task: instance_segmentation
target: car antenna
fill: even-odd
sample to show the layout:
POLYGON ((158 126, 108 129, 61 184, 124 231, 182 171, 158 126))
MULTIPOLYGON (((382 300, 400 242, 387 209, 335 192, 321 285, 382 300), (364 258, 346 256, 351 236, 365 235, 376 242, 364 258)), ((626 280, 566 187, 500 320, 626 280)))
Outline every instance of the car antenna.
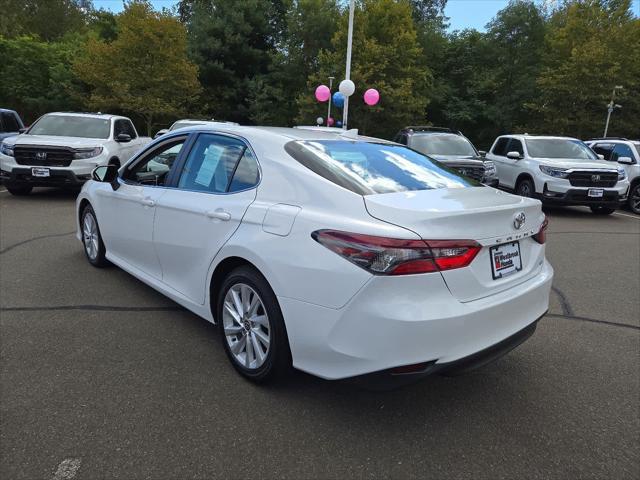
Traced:
POLYGON ((346 130, 339 134, 341 136, 347 138, 353 139, 357 139, 358 135, 358 130, 359 129, 356 128, 352 129, 346 130))

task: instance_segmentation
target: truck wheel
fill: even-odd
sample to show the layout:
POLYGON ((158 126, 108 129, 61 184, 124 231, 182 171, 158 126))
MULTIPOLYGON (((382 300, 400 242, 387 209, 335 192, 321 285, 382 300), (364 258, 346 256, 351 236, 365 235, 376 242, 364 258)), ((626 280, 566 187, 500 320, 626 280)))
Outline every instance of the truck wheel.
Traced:
POLYGON ((23 196, 27 195, 32 191, 33 187, 28 185, 15 186, 11 186, 7 185, 7 189, 12 195, 19 196, 23 196))
POLYGON ((516 194, 523 197, 527 197, 531 198, 535 196, 535 187, 533 183, 530 179, 523 179, 517 184, 516 189, 516 194))
POLYGON ((612 214, 615 210, 615 209, 609 207, 599 206, 592 206, 590 207, 593 213, 599 215, 608 215, 612 214))
POLYGON ((640 214, 640 182, 637 182, 631 189, 629 196, 628 204, 631 211, 636 214, 640 214))

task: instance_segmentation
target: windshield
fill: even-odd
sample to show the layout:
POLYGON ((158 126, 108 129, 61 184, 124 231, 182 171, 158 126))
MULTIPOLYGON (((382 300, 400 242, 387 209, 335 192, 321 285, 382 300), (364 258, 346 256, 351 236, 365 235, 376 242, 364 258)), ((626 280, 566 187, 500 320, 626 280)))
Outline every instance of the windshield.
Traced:
POLYGON ((481 184, 463 177, 433 160, 415 151, 403 146, 390 144, 340 140, 315 140, 313 141, 293 141, 285 144, 285 150, 296 160, 319 175, 334 183, 361 195, 445 188, 464 188, 481 184))
POLYGON ((565 139, 526 139, 525 142, 530 156, 534 158, 568 159, 591 160, 598 160, 597 155, 585 144, 581 140, 565 139))
POLYGON ((91 138, 108 139, 110 134, 110 119, 75 116, 55 115, 46 115, 42 117, 29 129, 28 134, 35 135, 44 135, 74 137, 91 138))
POLYGON ((463 156, 476 156, 477 152, 469 140, 459 135, 449 134, 416 134, 411 137, 411 148, 427 155, 440 155, 463 156))
POLYGON ((204 123, 184 122, 175 122, 170 128, 171 131, 182 128, 195 126, 204 125, 204 123))

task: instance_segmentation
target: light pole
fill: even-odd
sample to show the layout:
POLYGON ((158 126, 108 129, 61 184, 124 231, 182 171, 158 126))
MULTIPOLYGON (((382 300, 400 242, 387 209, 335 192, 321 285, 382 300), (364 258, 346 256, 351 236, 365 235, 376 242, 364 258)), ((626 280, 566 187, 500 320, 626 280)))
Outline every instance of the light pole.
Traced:
MULTIPOLYGON (((331 117, 332 96, 332 94, 331 93, 328 102, 327 126, 326 124, 327 128, 329 125, 329 120, 331 117)), ((335 77, 331 76, 329 76, 329 88, 330 92, 331 92, 332 86, 333 81, 335 77)))
MULTIPOLYGON (((349 12, 348 35, 347 52, 346 61, 345 80, 350 80, 351 59, 352 49, 353 25, 355 4, 355 0, 350 0, 349 12)), ((345 95, 344 101, 343 114, 343 129, 347 130, 348 114, 349 95, 345 95)))
POLYGON ((618 85, 613 88, 611 100, 607 106, 607 115, 604 132, 603 137, 606 138, 607 136, 610 119, 611 115, 615 108, 622 108, 622 106, 614 103, 615 94, 617 90, 622 90, 623 86, 618 85))

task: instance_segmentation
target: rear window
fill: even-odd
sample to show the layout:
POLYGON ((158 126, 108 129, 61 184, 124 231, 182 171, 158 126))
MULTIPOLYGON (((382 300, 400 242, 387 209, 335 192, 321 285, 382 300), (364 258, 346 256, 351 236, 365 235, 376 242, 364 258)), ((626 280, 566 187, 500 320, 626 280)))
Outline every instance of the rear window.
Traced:
POLYGON ((463 188, 480 185, 474 181, 463 177, 432 159, 406 147, 392 144, 341 140, 319 140, 317 141, 293 141, 286 144, 285 149, 294 159, 317 174, 336 184, 361 195, 446 188, 463 188))

